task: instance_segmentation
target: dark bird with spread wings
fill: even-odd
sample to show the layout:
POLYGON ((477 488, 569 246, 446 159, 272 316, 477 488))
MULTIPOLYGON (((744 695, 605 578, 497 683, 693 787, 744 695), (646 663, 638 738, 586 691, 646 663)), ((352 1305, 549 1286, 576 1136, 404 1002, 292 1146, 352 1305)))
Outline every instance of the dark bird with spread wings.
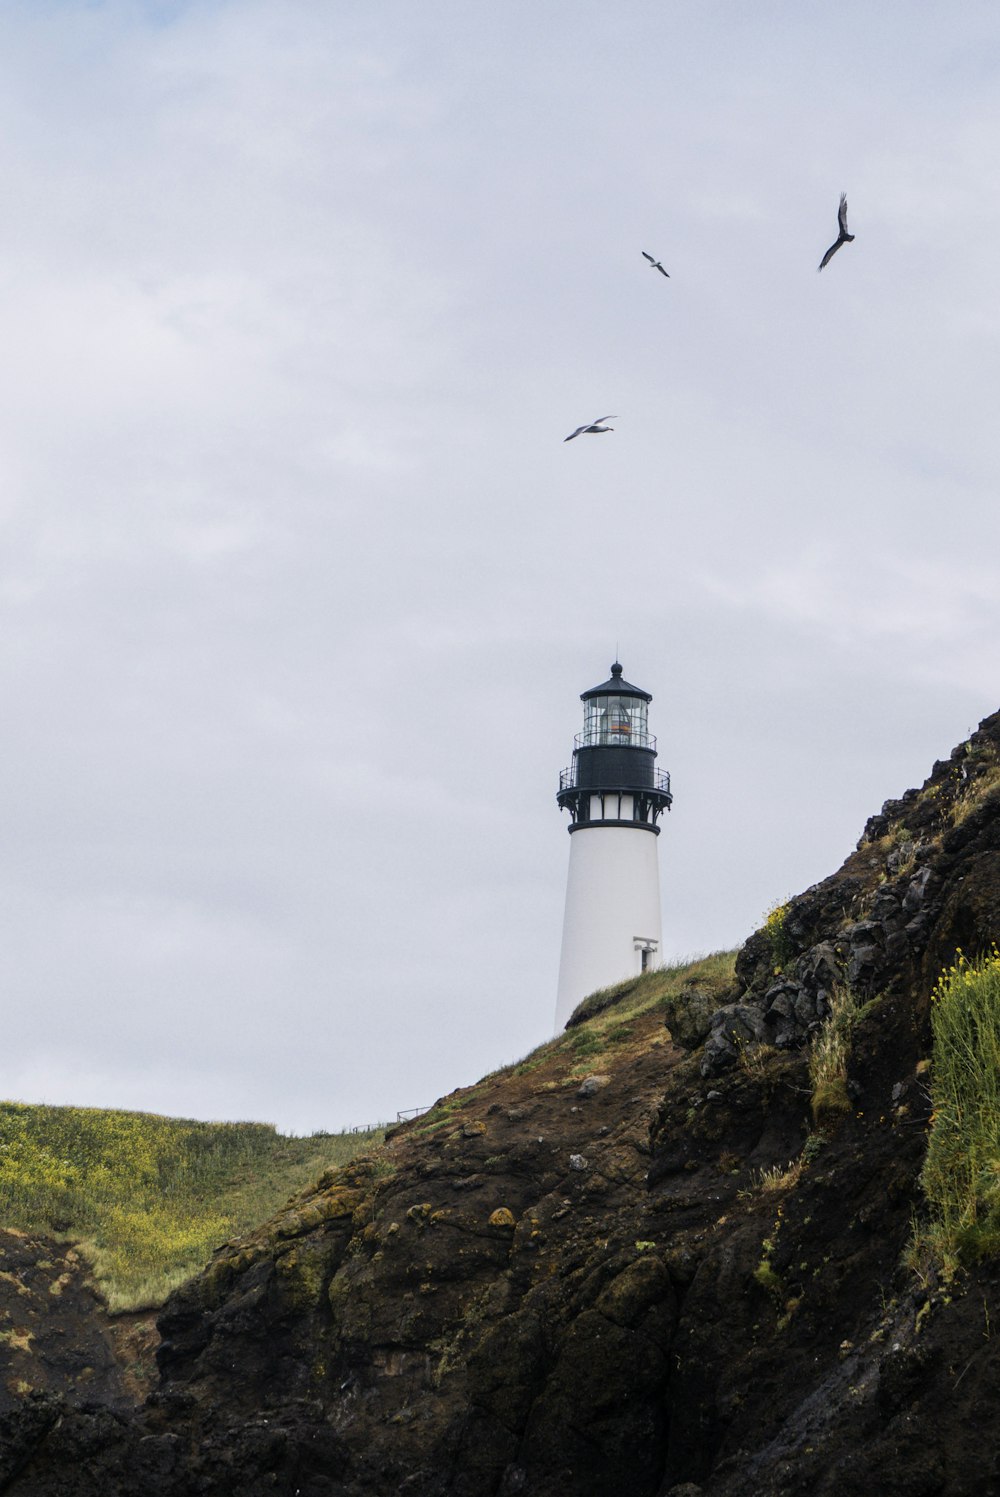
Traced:
POLYGON ((591 433, 595 434, 612 431, 615 429, 602 424, 617 417, 609 415, 597 419, 593 422, 579 427, 563 440, 570 441, 582 434, 591 433))
POLYGON ((821 271, 844 243, 853 242, 855 236, 847 231, 847 203, 846 194, 841 193, 838 217, 839 234, 837 239, 825 253, 817 270, 821 271))
POLYGON ((669 278, 669 273, 667 273, 661 263, 648 253, 644 251, 641 252, 652 268, 656 269, 662 273, 665 277, 669 278))

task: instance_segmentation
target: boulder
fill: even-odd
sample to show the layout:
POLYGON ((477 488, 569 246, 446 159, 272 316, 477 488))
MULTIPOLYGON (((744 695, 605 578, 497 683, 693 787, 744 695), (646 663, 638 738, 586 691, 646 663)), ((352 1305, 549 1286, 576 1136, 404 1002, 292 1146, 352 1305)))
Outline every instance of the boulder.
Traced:
POLYGON ((713 1015, 718 1009, 718 997, 706 990, 693 986, 683 989, 670 1010, 666 1021, 674 1041, 686 1049, 696 1049, 709 1034, 713 1015))
POLYGON ((747 1004, 735 1003, 716 1010, 711 1019, 711 1031, 706 1041, 700 1067, 702 1077, 714 1076, 736 1064, 742 1048, 765 1038, 766 1030, 763 1015, 757 1007, 747 1004))
POLYGON ((576 1096, 584 1099, 592 1097, 609 1084, 611 1077, 604 1074, 595 1074, 584 1078, 577 1090, 576 1096))

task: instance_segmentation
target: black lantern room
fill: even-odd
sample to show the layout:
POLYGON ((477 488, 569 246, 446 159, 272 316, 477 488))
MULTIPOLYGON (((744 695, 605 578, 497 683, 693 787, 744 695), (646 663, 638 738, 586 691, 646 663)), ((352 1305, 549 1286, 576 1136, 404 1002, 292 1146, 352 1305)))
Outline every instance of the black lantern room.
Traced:
POLYGON ((580 695, 584 705, 584 731, 576 736, 572 766, 561 773, 557 799, 561 808, 568 809, 572 820, 568 830, 572 833, 586 826, 632 825, 659 834, 658 816, 672 804, 669 773, 655 768, 656 740, 648 731, 649 693, 623 679, 623 667, 615 661, 610 679, 580 695))

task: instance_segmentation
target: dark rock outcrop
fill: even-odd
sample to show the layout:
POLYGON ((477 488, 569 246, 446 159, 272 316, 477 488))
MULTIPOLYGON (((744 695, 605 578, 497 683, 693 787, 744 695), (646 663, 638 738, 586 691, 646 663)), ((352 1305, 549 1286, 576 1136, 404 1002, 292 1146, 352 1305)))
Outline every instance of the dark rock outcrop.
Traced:
POLYGON ((204 1272, 172 1296, 160 1319, 160 1386, 144 1405, 125 1409, 114 1396, 75 1408, 58 1391, 13 1395, 0 1427, 4 1490, 14 1497, 298 1493, 303 1497, 509 1497, 522 1493, 551 1497, 814 1494, 818 1497, 952 1497, 1000 1491, 992 1423, 1000 1386, 1000 1272, 986 1263, 949 1287, 918 1280, 900 1264, 916 1210, 928 1115, 929 997, 958 945, 972 955, 1000 936, 1000 714, 935 768, 922 789, 885 804, 839 872, 797 897, 740 951, 731 992, 691 985, 668 1011, 636 1002, 642 985, 604 995, 563 1037, 524 1063, 443 1100, 427 1115, 396 1130, 385 1149, 331 1173, 257 1232, 222 1247, 204 1272), (852 1036, 846 1106, 817 1130, 811 1119, 808 1046, 844 985, 868 1002, 852 1036))
POLYGON ((1000 927, 1000 714, 995 714, 946 761, 938 761, 922 789, 885 803, 880 814, 870 819, 855 851, 836 874, 788 902, 780 928, 780 954, 766 929, 753 935, 737 957, 736 972, 743 989, 739 1003, 763 1008, 770 1042, 783 1049, 804 1045, 827 1013, 831 992, 841 983, 863 996, 887 992, 905 994, 924 1005, 942 968, 952 959, 957 947, 972 955, 990 947, 1000 927))

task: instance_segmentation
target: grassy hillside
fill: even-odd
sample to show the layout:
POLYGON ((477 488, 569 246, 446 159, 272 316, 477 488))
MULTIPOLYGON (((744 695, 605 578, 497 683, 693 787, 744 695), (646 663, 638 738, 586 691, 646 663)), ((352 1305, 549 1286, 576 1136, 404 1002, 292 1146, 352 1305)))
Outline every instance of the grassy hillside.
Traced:
POLYGON ((281 1137, 272 1125, 256 1123, 205 1123, 130 1112, 0 1102, 0 1226, 62 1236, 79 1242, 113 1311, 159 1306, 171 1289, 205 1263, 215 1246, 269 1217, 287 1198, 313 1182, 329 1166, 342 1163, 380 1138, 381 1134, 319 1134, 303 1138, 281 1137))

